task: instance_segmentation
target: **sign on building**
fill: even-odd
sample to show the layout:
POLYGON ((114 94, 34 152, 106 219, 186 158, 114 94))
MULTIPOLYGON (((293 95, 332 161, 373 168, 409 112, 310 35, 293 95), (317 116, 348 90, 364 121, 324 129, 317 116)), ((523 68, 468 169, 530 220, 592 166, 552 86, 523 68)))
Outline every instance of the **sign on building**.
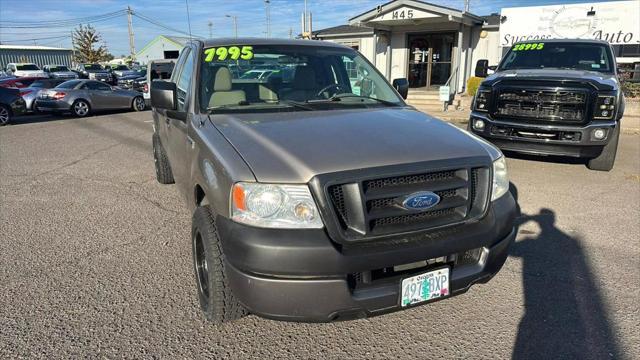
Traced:
POLYGON ((595 39, 604 40, 616 45, 633 44, 640 44, 640 1, 635 0, 631 1, 619 1, 586 3, 546 6, 503 8, 501 12, 502 20, 500 27, 500 46, 510 46, 518 41, 552 39, 572 38, 595 39))

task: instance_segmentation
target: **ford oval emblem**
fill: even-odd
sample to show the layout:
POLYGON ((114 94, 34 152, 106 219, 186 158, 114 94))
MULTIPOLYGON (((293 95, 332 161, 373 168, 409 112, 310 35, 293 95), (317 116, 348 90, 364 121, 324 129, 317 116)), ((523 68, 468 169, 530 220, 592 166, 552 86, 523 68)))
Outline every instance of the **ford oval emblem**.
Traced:
POLYGON ((440 201, 440 196, 439 196, 433 192, 427 191, 419 192, 413 193, 407 196, 402 203, 403 207, 408 210, 426 210, 431 208, 437 205, 440 201))

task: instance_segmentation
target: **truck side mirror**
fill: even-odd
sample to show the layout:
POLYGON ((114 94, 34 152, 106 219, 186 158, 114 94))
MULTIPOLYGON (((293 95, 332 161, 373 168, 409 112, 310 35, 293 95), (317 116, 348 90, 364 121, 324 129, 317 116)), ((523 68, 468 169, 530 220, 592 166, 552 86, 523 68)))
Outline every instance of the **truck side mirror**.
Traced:
POLYGON ((488 61, 487 59, 482 59, 477 61, 475 69, 475 77, 478 77, 483 78, 487 77, 489 68, 488 61))
POLYGON ((170 110, 176 110, 176 84, 172 82, 164 81, 152 81, 151 84, 150 94, 151 102, 151 106, 156 108, 170 110))
POLYGON ((393 86, 398 92, 402 97, 404 99, 406 99, 408 94, 409 84, 408 80, 405 78, 399 78, 393 80, 393 86))

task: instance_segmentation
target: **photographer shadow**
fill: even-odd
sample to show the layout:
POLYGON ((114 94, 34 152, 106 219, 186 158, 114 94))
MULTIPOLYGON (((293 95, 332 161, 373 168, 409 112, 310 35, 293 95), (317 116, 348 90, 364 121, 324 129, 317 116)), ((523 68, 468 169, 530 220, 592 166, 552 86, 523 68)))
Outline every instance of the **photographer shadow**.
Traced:
MULTIPOLYGON (((520 323, 512 359, 545 359, 550 358, 597 359, 620 358, 618 345, 600 294, 601 290, 607 290, 606 282, 597 282, 591 270, 579 237, 573 237, 562 231, 556 225, 556 214, 551 209, 542 209, 537 215, 521 215, 518 222, 520 233, 532 235, 514 243, 509 256, 522 259, 525 314, 520 323), (526 224, 533 223, 539 225, 540 233, 536 236, 536 232, 522 229, 526 224)), ((517 198, 517 190, 512 186, 512 192, 517 198)))

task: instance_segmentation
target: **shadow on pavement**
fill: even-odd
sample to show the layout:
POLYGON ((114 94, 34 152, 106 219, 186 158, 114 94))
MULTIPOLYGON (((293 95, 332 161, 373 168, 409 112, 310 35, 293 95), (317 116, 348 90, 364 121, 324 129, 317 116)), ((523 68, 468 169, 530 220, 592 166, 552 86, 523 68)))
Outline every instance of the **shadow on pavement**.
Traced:
MULTIPOLYGON (((556 214, 551 209, 542 209, 538 214, 532 215, 522 214, 518 222, 519 227, 532 222, 539 226, 540 234, 536 237, 534 232, 520 229, 520 234, 532 235, 514 243, 509 256, 522 258, 525 314, 520 323, 512 358, 517 359, 618 359, 621 355, 600 292, 607 289, 607 282, 599 282, 594 277, 579 238, 565 233, 556 226, 556 214)), ((517 189, 512 186, 512 192, 517 199, 517 189)))

